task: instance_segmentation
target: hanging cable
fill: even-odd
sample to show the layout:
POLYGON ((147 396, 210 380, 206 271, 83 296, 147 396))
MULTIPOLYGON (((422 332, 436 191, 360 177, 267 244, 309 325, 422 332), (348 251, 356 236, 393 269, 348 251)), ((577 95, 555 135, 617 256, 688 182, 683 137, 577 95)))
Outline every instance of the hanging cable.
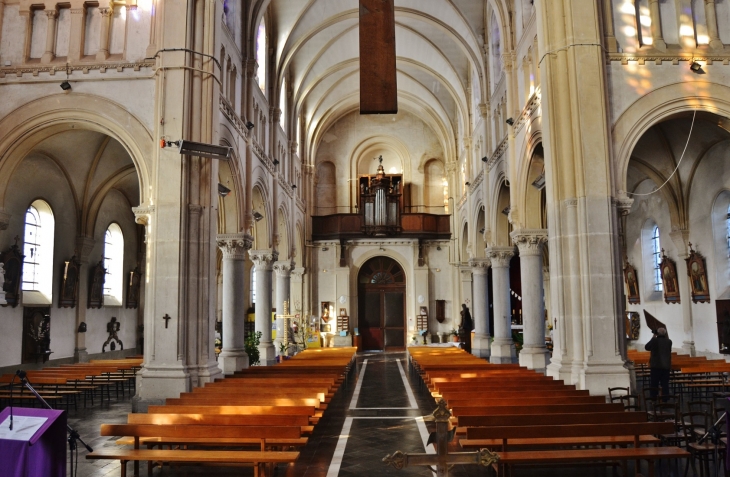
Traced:
POLYGON ((692 122, 690 128, 688 137, 684 148, 676 167, 670 176, 666 180, 663 184, 654 190, 648 193, 636 193, 626 192, 627 195, 634 196, 648 196, 653 194, 657 192, 663 188, 672 178, 678 170, 683 159, 689 144, 695 120, 697 110, 695 108, 693 115, 692 122))

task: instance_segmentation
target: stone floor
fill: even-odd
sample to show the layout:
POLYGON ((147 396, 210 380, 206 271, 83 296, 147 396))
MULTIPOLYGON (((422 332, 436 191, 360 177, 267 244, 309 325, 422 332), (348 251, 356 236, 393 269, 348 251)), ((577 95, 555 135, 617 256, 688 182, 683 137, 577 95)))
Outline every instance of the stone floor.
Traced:
MULTIPOLYGON (((350 477, 432 475, 431 471, 424 468, 410 468, 396 470, 383 464, 382 457, 397 450, 405 452, 423 452, 430 428, 422 418, 431 414, 436 405, 416 375, 410 377, 406 353, 366 353, 357 356, 357 362, 345 383, 329 405, 328 409, 304 448, 296 464, 276 468, 276 475, 290 477, 350 477)), ((123 423, 132 408, 128 397, 76 411, 70 411, 69 424, 77 429, 86 442, 94 448, 114 446, 116 438, 99 437, 100 423, 123 423)), ((602 467, 585 466, 577 468, 522 468, 513 473, 515 477, 587 477, 612 475, 611 470, 602 467)), ((154 471, 154 476, 253 476, 252 468, 190 467, 167 467, 154 471)), ((82 477, 120 476, 119 462, 85 460, 86 450, 80 449, 77 476, 82 477)), ((492 475, 489 470, 472 466, 454 466, 449 474, 455 477, 492 475)), ((663 462, 657 470, 657 476, 678 476, 684 474, 683 462, 679 468, 663 462)), ((455 442, 450 451, 462 451, 455 442)), ((146 474, 146 465, 142 465, 140 474, 146 474)), ((134 475, 130 464, 127 475, 134 475)), ((433 452, 433 446, 429 446, 429 452, 433 452)))

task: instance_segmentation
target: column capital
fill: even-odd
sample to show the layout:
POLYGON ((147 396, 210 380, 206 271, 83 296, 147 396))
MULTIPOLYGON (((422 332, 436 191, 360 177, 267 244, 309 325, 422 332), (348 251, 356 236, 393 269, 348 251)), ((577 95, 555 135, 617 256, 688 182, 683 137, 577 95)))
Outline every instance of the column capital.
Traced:
POLYGON ((242 233, 236 234, 221 234, 216 236, 216 243, 223 253, 224 259, 243 260, 245 259, 245 252, 250 249, 253 243, 253 237, 250 235, 242 233))
POLYGON ((489 107, 488 103, 479 103, 478 105, 479 113, 482 118, 487 118, 489 111, 489 107))
POLYGON ((135 216, 135 223, 142 225, 149 225, 155 210, 155 206, 151 205, 145 206, 141 205, 138 207, 133 207, 132 210, 135 216))
POLYGON ((51 19, 55 20, 58 16, 59 12, 54 8, 52 9, 47 9, 44 11, 49 20, 51 19))
POLYGON ((263 250, 249 250, 249 257, 253 262, 257 270, 271 270, 273 262, 275 262, 278 258, 278 252, 273 251, 269 249, 263 250))
POLYGON ((492 268, 508 268, 510 263, 511 258, 514 256, 514 247, 501 247, 493 246, 486 249, 487 256, 490 260, 492 268))
POLYGON ((303 276, 306 271, 306 268, 302 267, 296 267, 298 268, 293 268, 291 272, 291 277, 292 281, 297 282, 302 282, 303 280, 303 276))
POLYGON ((280 122, 282 111, 279 107, 274 107, 269 109, 271 121, 275 124, 280 122))
POLYGON ((112 12, 112 8, 104 7, 98 9, 99 12, 102 17, 107 17, 111 16, 112 12))
POLYGON ((541 255, 542 253, 543 245, 548 239, 548 232, 544 229, 522 229, 513 231, 510 235, 513 241, 517 245, 520 256, 541 255))
POLYGON ((293 261, 289 260, 285 260, 281 261, 276 261, 273 265, 273 269, 276 273, 278 277, 282 277, 286 278, 289 277, 294 267, 293 261))
POLYGON ((614 204, 619 212, 619 214, 623 216, 629 213, 634 202, 634 199, 629 197, 628 196, 625 191, 619 191, 618 197, 612 199, 614 204))
POLYGON ((486 274, 488 269, 491 265, 490 259, 486 258, 473 258, 468 261, 469 265, 472 269, 472 273, 475 275, 482 275, 486 274))

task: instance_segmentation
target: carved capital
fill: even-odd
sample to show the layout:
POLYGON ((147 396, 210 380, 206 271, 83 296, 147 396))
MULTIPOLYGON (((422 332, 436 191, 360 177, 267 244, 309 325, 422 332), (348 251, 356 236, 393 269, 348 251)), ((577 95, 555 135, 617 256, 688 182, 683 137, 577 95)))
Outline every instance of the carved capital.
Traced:
POLYGON ((488 259, 490 259, 492 268, 508 268, 510 263, 511 258, 514 256, 514 247, 489 247, 486 251, 488 259))
POLYGON ((50 10, 45 10, 44 12, 49 20, 54 20, 58 17, 59 13, 56 9, 48 9, 50 10))
POLYGON ((103 7, 104 8, 99 8, 99 12, 102 17, 102 18, 109 17, 110 17, 112 13, 112 9, 111 8, 103 7))
POLYGON ((250 249, 253 243, 253 237, 247 234, 238 233, 240 234, 221 234, 216 237, 216 243, 223 253, 224 259, 241 260, 245 260, 245 252, 250 249))
POLYGON ((249 256, 255 266, 257 270, 271 270, 273 264, 278 258, 278 252, 275 252, 269 249, 264 250, 249 250, 249 256))
POLYGON ((272 123, 276 124, 280 122, 282 111, 280 108, 276 107, 274 108, 270 108, 270 115, 272 123))
POLYGON ((142 225, 149 225, 155 210, 155 206, 149 205, 151 206, 145 206, 133 207, 132 210, 135 216, 135 222, 142 225))
POLYGON ((303 280, 303 276, 306 271, 307 270, 303 267, 299 267, 297 268, 293 268, 291 272, 291 280, 295 282, 302 282, 303 280))
POLYGON ((485 103, 481 103, 478 105, 479 111, 479 113, 482 118, 486 118, 489 112, 489 105, 485 103))
POLYGON ((488 269, 491 265, 491 261, 486 258, 473 258, 468 261, 469 265, 472 269, 472 273, 475 275, 482 275, 486 274, 488 269))
POLYGON ((513 241, 517 245, 520 256, 533 256, 542 254, 543 244, 547 242, 548 238, 547 230, 541 229, 523 229, 513 231, 510 235, 513 241))
POLYGON ((291 272, 295 265, 289 260, 284 260, 282 261, 278 261, 273 264, 273 269, 278 276, 286 278, 286 277, 290 277, 291 272))
POLYGON ((622 216, 628 214, 634 202, 634 199, 629 197, 628 196, 625 191, 619 191, 618 197, 615 198, 614 201, 617 209, 622 216))

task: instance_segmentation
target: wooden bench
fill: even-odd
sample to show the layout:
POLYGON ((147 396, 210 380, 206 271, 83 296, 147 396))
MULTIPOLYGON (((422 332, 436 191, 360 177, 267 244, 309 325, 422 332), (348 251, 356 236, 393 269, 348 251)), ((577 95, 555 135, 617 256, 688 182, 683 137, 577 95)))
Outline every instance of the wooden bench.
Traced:
MULTIPOLYGON (((204 451, 151 449, 139 450, 140 438, 151 437, 182 439, 195 438, 209 440, 211 443, 219 439, 258 439, 261 446, 265 446, 266 439, 297 439, 301 437, 299 426, 223 426, 199 425, 101 424, 100 436, 131 436, 134 440, 134 449, 103 448, 86 455, 88 459, 106 459, 119 460, 122 464, 122 476, 126 477, 126 462, 132 461, 167 462, 182 463, 186 462, 254 464, 256 476, 263 469, 262 464, 295 461, 299 452, 271 451, 204 451), (218 460, 224 456, 219 452, 229 452, 225 460, 218 460), (191 456, 182 454, 187 452, 192 452, 191 456)), ((223 442, 221 446, 229 445, 223 442)), ((135 475, 138 473, 135 465, 135 475)))

